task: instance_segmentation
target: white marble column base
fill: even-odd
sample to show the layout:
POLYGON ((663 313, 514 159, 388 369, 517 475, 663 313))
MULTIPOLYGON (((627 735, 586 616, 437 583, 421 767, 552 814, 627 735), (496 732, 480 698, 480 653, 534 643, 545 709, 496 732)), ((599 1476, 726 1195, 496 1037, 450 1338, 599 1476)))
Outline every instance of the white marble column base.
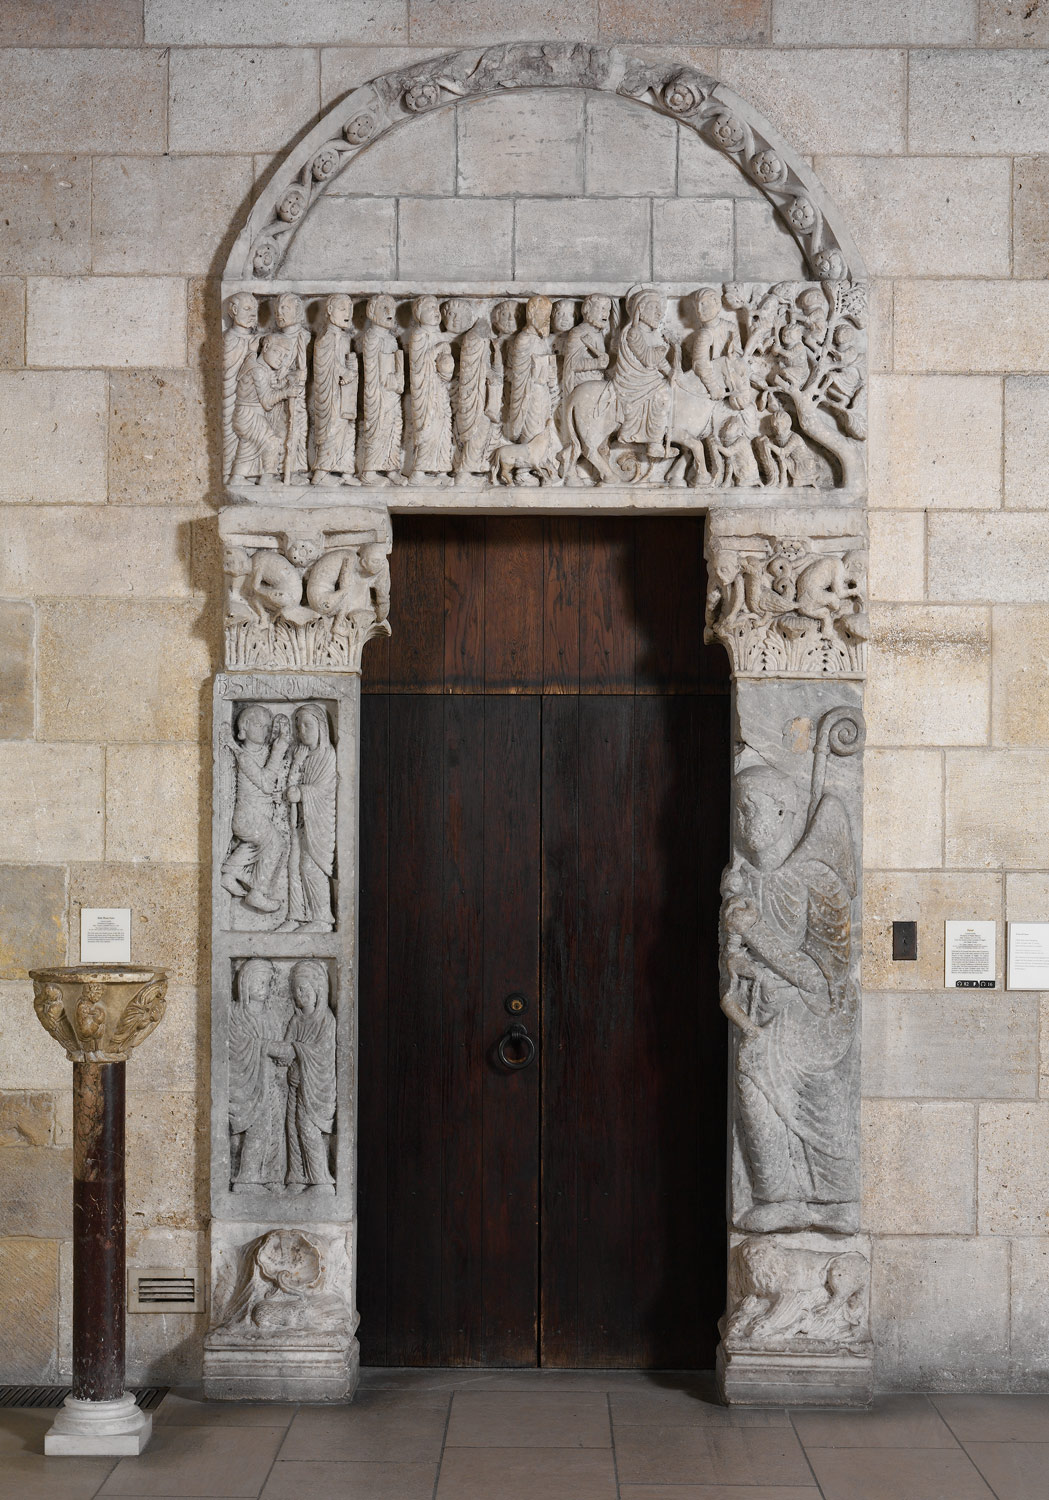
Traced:
POLYGON ((45 1454, 51 1456, 137 1456, 143 1452, 151 1437, 152 1417, 138 1407, 130 1394, 126 1393, 116 1400, 93 1401, 67 1397, 44 1441, 45 1454))
POLYGON ((871 1404, 873 1392, 872 1360, 869 1353, 858 1355, 845 1352, 817 1354, 762 1351, 747 1352, 727 1350, 722 1342, 717 1349, 717 1387, 722 1400, 731 1405, 780 1406, 808 1405, 865 1408, 871 1404))

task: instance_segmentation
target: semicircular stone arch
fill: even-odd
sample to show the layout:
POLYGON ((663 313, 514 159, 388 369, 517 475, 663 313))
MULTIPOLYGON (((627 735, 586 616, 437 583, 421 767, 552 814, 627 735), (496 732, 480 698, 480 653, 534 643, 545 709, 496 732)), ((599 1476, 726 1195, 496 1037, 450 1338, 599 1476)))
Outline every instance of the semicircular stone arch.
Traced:
POLYGON ((582 44, 516 44, 455 53, 388 73, 342 98, 277 167, 236 240, 223 277, 223 438, 226 670, 216 679, 212 987, 212 1316, 203 1377, 211 1397, 342 1399, 356 1384, 354 1057, 359 674, 366 641, 389 631, 391 510, 704 513, 708 563, 707 638, 725 646, 733 672, 733 850, 723 890, 720 996, 733 1046, 729 1295, 719 1360, 727 1401, 866 1403, 871 1390, 870 1241, 859 1221, 859 989, 863 683, 866 660, 866 271, 850 235, 808 165, 730 89, 689 67, 582 44), (314 996, 319 1064, 332 1087, 331 1130, 303 1131, 294 1178, 230 1122, 286 1118, 273 1070, 237 1077, 262 1040, 286 1051, 296 982, 314 996), (582 331, 593 345, 585 379, 570 385, 556 334, 582 331), (313 829, 290 817, 280 799, 297 777, 313 777, 313 829), (514 380, 544 384, 536 433, 517 422, 514 380), (766 1055, 790 1058, 782 1077, 755 1044, 766 1023, 776 1029, 766 1055), (279 811, 264 816, 251 801, 263 783, 279 811), (465 433, 467 369, 480 395, 465 433))

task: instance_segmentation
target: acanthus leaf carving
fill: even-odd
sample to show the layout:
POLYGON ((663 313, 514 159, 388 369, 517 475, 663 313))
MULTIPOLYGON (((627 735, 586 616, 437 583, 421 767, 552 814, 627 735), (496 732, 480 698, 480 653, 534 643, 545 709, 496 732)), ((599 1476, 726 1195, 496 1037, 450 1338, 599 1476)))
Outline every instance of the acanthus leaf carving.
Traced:
POLYGON ((34 984, 34 1008, 41 1025, 64 1049, 73 1063, 125 1063, 134 1049, 157 1029, 165 1014, 167 978, 165 971, 141 969, 131 965, 94 966, 87 964, 65 968, 29 971, 34 984))

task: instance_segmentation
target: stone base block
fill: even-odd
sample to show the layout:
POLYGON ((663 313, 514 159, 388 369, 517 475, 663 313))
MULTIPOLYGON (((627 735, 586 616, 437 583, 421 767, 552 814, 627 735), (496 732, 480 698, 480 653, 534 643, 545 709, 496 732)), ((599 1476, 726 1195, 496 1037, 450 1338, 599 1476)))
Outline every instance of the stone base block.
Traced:
POLYGON ((238 1341, 221 1332, 210 1334, 206 1342, 203 1364, 203 1393, 207 1400, 243 1400, 259 1402, 307 1403, 344 1402, 351 1400, 359 1381, 359 1346, 355 1337, 344 1341, 321 1337, 315 1343, 267 1341, 265 1346, 238 1341))
POLYGON ((138 1456, 143 1452, 151 1437, 152 1417, 138 1407, 131 1395, 126 1394, 117 1399, 108 1401, 90 1401, 68 1396, 43 1442, 46 1456, 138 1456))
POLYGON ((865 1408, 871 1404, 873 1393, 872 1358, 848 1354, 816 1354, 728 1351, 723 1343, 718 1346, 716 1367, 718 1393, 727 1405, 790 1406, 803 1405, 865 1408))

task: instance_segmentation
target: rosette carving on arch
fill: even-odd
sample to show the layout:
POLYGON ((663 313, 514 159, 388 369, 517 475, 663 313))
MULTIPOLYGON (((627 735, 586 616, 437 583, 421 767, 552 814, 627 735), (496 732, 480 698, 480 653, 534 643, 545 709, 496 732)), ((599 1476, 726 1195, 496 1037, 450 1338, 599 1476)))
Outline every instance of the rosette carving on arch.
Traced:
POLYGON ((388 130, 457 101, 519 88, 583 88, 615 93, 679 121, 735 162, 745 177, 764 193, 802 249, 812 274, 822 280, 864 277, 863 267, 844 230, 829 222, 821 190, 806 164, 775 138, 774 132, 742 101, 716 79, 685 66, 641 60, 612 48, 576 43, 517 43, 455 53, 383 75, 344 97, 294 151, 251 216, 232 253, 226 274, 229 280, 277 280, 291 242, 315 202, 356 158, 388 130))

